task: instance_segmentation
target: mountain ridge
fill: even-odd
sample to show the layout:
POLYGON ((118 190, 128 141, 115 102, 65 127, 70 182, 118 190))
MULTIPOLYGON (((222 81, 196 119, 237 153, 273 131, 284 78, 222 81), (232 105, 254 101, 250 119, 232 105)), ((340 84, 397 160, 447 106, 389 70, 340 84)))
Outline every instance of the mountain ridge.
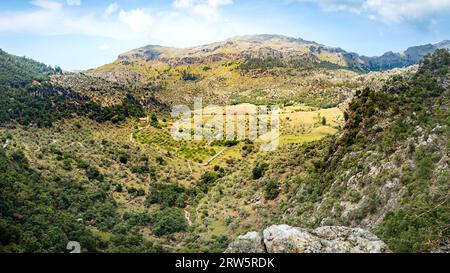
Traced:
POLYGON ((376 56, 370 57, 353 52, 349 52, 339 47, 334 47, 328 46, 312 41, 280 35, 270 34, 261 34, 257 35, 250 35, 236 36, 219 42, 184 48, 169 47, 158 45, 148 45, 119 55, 118 59, 127 62, 135 62, 139 60, 150 61, 159 61, 173 65, 187 65, 208 63, 221 60, 230 60, 275 57, 273 58, 294 59, 305 58, 310 59, 314 62, 321 62, 326 61, 346 68, 358 70, 366 72, 373 71, 387 70, 395 68, 399 68, 417 64, 426 55, 432 53, 437 49, 442 48, 450 49, 450 41, 446 40, 435 44, 429 44, 409 47, 404 52, 395 52, 389 51, 380 56, 376 56))

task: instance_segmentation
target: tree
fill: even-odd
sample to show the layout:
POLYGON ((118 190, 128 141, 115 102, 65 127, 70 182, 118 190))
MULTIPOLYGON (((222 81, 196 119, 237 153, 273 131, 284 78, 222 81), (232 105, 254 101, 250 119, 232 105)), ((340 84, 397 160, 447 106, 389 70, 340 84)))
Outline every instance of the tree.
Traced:
POLYGON ((265 188, 265 198, 268 200, 273 200, 277 198, 280 192, 279 188, 279 184, 275 181, 274 182, 273 180, 268 182, 265 188))
POLYGON ((119 162, 123 164, 127 164, 129 159, 129 156, 125 154, 121 154, 120 156, 119 154, 119 162))
POLYGON ((63 72, 64 71, 60 68, 62 67, 56 66, 55 65, 55 69, 54 69, 56 74, 62 74, 63 72))
POLYGON ((268 165, 265 163, 259 163, 253 168, 252 175, 253 175, 253 179, 257 180, 264 176, 265 172, 267 171, 268 165))
POLYGON ((183 186, 175 184, 151 184, 150 191, 146 201, 146 205, 153 204, 159 204, 163 206, 170 207, 174 207, 185 208, 186 204, 185 200, 187 199, 186 190, 183 186))
POLYGON ((159 165, 164 165, 165 163, 165 161, 163 157, 159 156, 155 158, 157 159, 156 160, 159 165))
POLYGON ((151 122, 157 123, 158 121, 157 115, 154 113, 152 113, 151 118, 151 122))
POLYGON ((153 233, 157 236, 161 236, 174 233, 179 232, 185 231, 187 226, 183 211, 177 208, 166 208, 156 212, 152 217, 152 229, 153 233))

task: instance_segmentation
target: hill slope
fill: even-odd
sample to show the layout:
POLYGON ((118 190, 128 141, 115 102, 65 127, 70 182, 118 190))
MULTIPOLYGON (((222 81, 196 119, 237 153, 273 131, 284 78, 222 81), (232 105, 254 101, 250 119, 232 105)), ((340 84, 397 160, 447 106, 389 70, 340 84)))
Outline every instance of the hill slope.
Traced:
POLYGON ((32 82, 32 80, 44 80, 50 74, 56 72, 52 68, 46 65, 24 57, 19 57, 12 55, 8 54, 0 49, 0 87, 18 87, 32 82))
MULTIPOLYGON (((76 115, 88 117, 97 121, 106 121, 112 120, 116 122, 121 121, 130 116, 141 117, 145 114, 141 104, 137 99, 127 92, 126 88, 120 89, 121 93, 116 96, 116 103, 103 107, 91 99, 92 93, 80 93, 72 90, 72 86, 62 84, 50 79, 61 75, 60 69, 54 69, 38 62, 29 59, 8 54, 0 50, 0 124, 14 123, 18 123, 22 125, 36 125, 40 127, 46 127, 51 126, 53 122, 76 115)), ((89 88, 95 88, 92 84, 89 88)))
POLYGON ((307 226, 334 225, 356 226, 373 229, 378 236, 394 251, 407 252, 436 251, 449 248, 450 230, 450 190, 448 178, 450 173, 450 162, 448 158, 450 130, 449 118, 450 102, 449 90, 450 80, 450 54, 445 50, 441 50, 424 60, 417 74, 410 77, 393 77, 380 92, 364 88, 352 101, 346 114, 346 126, 338 138, 333 142, 327 155, 315 163, 313 170, 308 176, 299 179, 298 189, 281 219, 291 224, 302 223, 307 226))
MULTIPOLYGON (((258 35, 237 37, 221 42, 190 48, 182 49, 157 46, 148 46, 122 54, 116 62, 86 72, 87 75, 101 78, 114 82, 133 87, 145 97, 151 96, 168 105, 177 104, 192 104, 195 97, 202 97, 205 103, 222 104, 233 104, 245 102, 257 104, 298 102, 318 107, 335 106, 347 100, 354 89, 366 85, 365 79, 371 78, 377 81, 385 77, 381 74, 370 76, 361 73, 369 59, 334 48, 324 46, 313 42, 276 35, 258 35)), ((384 61, 378 60, 376 65, 385 65, 384 61)), ((407 63, 391 67, 408 65, 407 63)))

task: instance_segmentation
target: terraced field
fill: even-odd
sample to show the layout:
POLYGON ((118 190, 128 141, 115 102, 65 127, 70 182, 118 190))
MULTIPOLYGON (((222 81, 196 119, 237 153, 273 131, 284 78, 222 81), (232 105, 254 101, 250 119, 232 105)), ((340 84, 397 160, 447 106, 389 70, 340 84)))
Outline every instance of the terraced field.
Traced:
MULTIPOLYGON (((171 120, 166 123, 165 128, 156 128, 148 124, 141 124, 137 130, 132 134, 133 139, 139 143, 163 151, 163 153, 169 154, 175 158, 186 161, 191 165, 206 167, 210 165, 219 165, 228 159, 242 159, 242 153, 246 145, 252 145, 252 149, 259 150, 259 146, 265 141, 258 140, 253 142, 248 140, 244 141, 215 141, 206 139, 204 140, 175 140, 171 133, 171 127, 175 121, 171 120)), ((279 115, 280 121, 280 145, 299 144, 316 141, 338 132, 343 123, 343 113, 339 108, 321 109, 314 108, 303 105, 296 105, 282 108, 279 115)), ((233 111, 240 115, 246 115, 249 111, 250 104, 241 104, 233 107, 233 111)), ((212 115, 202 115, 202 121, 206 123, 212 119, 212 115)), ((249 136, 248 131, 249 127, 247 119, 246 128, 246 135, 249 136)), ((223 122, 225 132, 226 128, 226 119, 224 115, 223 122)), ((194 128, 193 120, 190 124, 184 124, 184 126, 191 126, 194 128)), ((270 123, 270 117, 264 117, 268 119, 270 123)), ((221 111, 225 112, 224 107, 221 111)))
POLYGON ((134 134, 134 138, 140 143, 158 147, 164 149, 168 152, 174 153, 188 160, 198 163, 205 163, 218 152, 217 147, 213 147, 209 145, 207 141, 176 141, 168 131, 164 130, 152 129, 147 128, 138 131, 134 134))

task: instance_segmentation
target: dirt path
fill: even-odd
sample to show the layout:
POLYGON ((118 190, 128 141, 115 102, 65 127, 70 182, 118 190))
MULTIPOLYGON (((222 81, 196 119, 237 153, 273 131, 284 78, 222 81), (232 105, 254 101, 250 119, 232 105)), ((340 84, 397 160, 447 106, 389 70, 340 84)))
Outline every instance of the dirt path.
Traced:
POLYGON ((84 145, 80 142, 72 142, 70 145, 70 146, 77 145, 82 148, 84 148, 84 145))
POLYGON ((206 167, 207 166, 208 166, 216 159, 224 152, 225 152, 226 148, 223 148, 223 149, 210 159, 205 163, 201 164, 202 163, 196 163, 197 165, 206 167))
POLYGON ((211 163, 217 158, 224 152, 225 152, 226 148, 223 148, 223 149, 208 161, 207 164, 208 165, 211 163))
POLYGON ((192 168, 189 160, 187 160, 188 165, 191 175, 193 174, 193 169, 192 168))
POLYGON ((192 226, 192 222, 190 218, 190 214, 186 209, 184 210, 185 218, 189 226, 192 226))

